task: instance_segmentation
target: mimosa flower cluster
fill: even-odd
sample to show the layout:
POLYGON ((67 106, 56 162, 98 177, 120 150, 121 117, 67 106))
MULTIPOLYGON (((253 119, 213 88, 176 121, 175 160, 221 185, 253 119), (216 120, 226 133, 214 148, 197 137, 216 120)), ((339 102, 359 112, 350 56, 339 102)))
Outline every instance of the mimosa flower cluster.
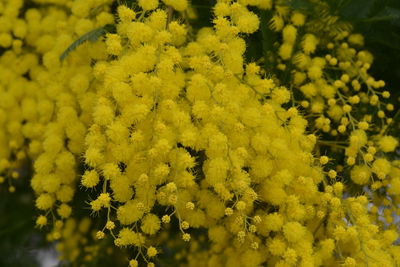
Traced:
MULTIPOLYGON (((400 264, 399 229, 393 217, 400 212, 400 162, 393 157, 399 138, 388 133, 394 108, 384 82, 373 78, 368 72, 374 57, 363 48, 363 36, 353 32, 350 25, 333 16, 316 17, 291 8, 285 0, 217 0, 213 9, 212 27, 194 29, 189 22, 195 18, 195 7, 186 0, 143 0, 122 2, 110 0, 37 0, 28 5, 22 0, 1 0, 0 8, 0 61, 0 179, 11 193, 15 191, 14 179, 28 179, 36 196, 35 205, 38 210, 36 225, 48 232, 47 239, 55 242, 62 260, 84 265, 102 256, 122 255, 120 261, 126 266, 156 266, 167 250, 175 251, 176 266, 303 266, 395 266, 400 264), (273 47, 263 47, 267 56, 255 63, 245 59, 247 37, 261 31, 277 38, 273 47), (64 52, 76 39, 104 30, 104 35, 76 46, 68 53, 64 52), (20 177, 19 170, 32 161, 33 177, 20 177), (105 25, 115 25, 106 31, 105 25)), ((328 6, 322 0, 313 2, 316 11, 324 11, 328 6)))

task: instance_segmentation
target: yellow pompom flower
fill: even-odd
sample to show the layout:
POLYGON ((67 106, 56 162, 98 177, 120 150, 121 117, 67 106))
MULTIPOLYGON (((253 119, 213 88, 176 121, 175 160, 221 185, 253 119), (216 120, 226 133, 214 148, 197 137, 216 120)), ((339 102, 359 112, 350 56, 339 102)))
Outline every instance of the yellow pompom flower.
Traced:
POLYGON ((138 3, 138 4, 143 10, 148 11, 153 10, 157 8, 159 4, 159 1, 157 0, 139 0, 138 3))
POLYGON ((117 9, 118 16, 122 22, 129 22, 135 19, 136 15, 134 11, 126 6, 124 5, 119 5, 117 9))
POLYGON ((147 214, 147 215, 143 217, 142 222, 141 228, 144 233, 151 235, 155 234, 160 228, 160 220, 157 215, 151 214, 147 214))
POLYGON ((293 44, 295 42, 297 33, 297 29, 292 25, 288 24, 290 25, 285 26, 282 32, 283 37, 283 41, 287 43, 293 44))
POLYGON ((47 217, 43 215, 41 215, 37 218, 36 223, 36 225, 41 228, 42 228, 42 227, 47 225, 47 217))
POLYGON ((128 225, 133 223, 137 221, 142 218, 144 213, 143 210, 138 208, 138 206, 142 203, 136 200, 130 200, 125 203, 125 204, 120 206, 117 210, 117 219, 124 225, 128 225))
POLYGON ((274 237, 273 239, 268 240, 267 246, 269 251, 272 255, 279 256, 283 255, 286 249, 287 244, 286 243, 283 239, 278 237, 274 237))
POLYGON ((349 43, 354 45, 363 46, 364 44, 364 37, 360 34, 352 34, 350 35, 349 35, 348 39, 349 43))
POLYGON ((186 0, 162 0, 165 4, 170 6, 176 10, 181 12, 185 11, 188 7, 188 1, 186 0))
POLYGON ((391 164, 387 159, 383 158, 379 158, 375 160, 372 165, 372 171, 377 175, 379 179, 383 179, 387 176, 386 175, 390 173, 391 169, 391 164))
POLYGON ((150 246, 147 250, 147 255, 150 257, 154 257, 156 256, 158 252, 156 248, 152 246, 150 246))
POLYGON ((102 193, 98 196, 97 200, 101 206, 108 208, 110 206, 111 198, 109 194, 110 193, 102 193))
POLYGON ((384 152, 393 152, 396 148, 398 146, 399 142, 397 139, 392 136, 383 136, 379 138, 378 143, 380 149, 384 152))
POLYGON ((91 188, 95 186, 99 183, 99 178, 98 174, 95 170, 91 170, 89 171, 85 171, 84 176, 83 174, 82 179, 81 181, 82 185, 88 188, 91 188))
POLYGON ((110 34, 110 33, 106 35, 106 40, 107 52, 111 55, 113 55, 118 56, 120 53, 122 49, 121 43, 121 39, 119 35, 115 34, 110 34))
POLYGON ((133 259, 129 261, 129 267, 138 267, 139 265, 137 260, 133 259))
POLYGON ((303 37, 302 46, 303 50, 306 55, 307 53, 307 55, 315 52, 318 42, 318 40, 316 36, 312 34, 307 34, 303 37))
POLYGON ((291 57, 293 49, 293 44, 291 43, 284 43, 280 46, 279 51, 279 55, 283 60, 287 60, 291 57))
POLYGON ((299 12, 293 12, 292 16, 291 17, 291 23, 292 21, 293 25, 298 26, 303 26, 305 22, 306 17, 305 16, 305 15, 299 12))
POLYGON ((282 228, 283 224, 283 216, 278 213, 273 213, 266 215, 263 219, 261 224, 266 229, 272 231, 278 231, 282 228))
POLYGON ((115 240, 120 240, 116 243, 120 243, 123 246, 133 245, 136 246, 140 246, 142 241, 141 235, 128 228, 125 228, 121 229, 118 235, 118 239, 115 240))
POLYGON ((326 156, 321 156, 319 159, 319 160, 322 166, 323 165, 324 165, 328 163, 329 162, 329 158, 326 156))
POLYGON ((346 258, 343 264, 341 265, 344 267, 353 267, 357 266, 357 263, 355 259, 351 257, 346 257, 346 258))
POLYGON ((254 32, 257 31, 260 23, 258 16, 251 12, 246 12, 245 14, 240 16, 236 21, 237 26, 241 32, 249 34, 254 32))
POLYGON ((186 233, 185 232, 182 236, 182 238, 185 242, 189 242, 191 238, 190 234, 186 233))
POLYGON ((364 165, 357 165, 352 168, 350 175, 351 178, 354 183, 361 185, 367 184, 369 182, 371 174, 371 171, 369 167, 364 165))
POLYGON ((304 237, 306 233, 306 229, 298 222, 287 222, 283 227, 283 233, 287 241, 294 243, 298 242, 304 237))
POLYGON ((52 195, 45 193, 40 195, 39 196, 36 200, 36 207, 39 209, 43 210, 47 210, 51 208, 52 208, 53 205, 55 201, 54 197, 52 195))
POLYGON ((63 204, 62 203, 58 209, 57 208, 57 213, 59 214, 61 218, 66 218, 70 217, 72 210, 72 208, 68 205, 64 203, 63 204))

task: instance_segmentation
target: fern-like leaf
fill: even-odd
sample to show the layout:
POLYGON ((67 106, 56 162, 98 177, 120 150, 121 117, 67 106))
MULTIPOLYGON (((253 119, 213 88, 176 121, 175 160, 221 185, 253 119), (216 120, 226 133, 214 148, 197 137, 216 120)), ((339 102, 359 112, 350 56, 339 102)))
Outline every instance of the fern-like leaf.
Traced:
POLYGON ((95 29, 86 33, 80 37, 69 46, 60 56, 60 60, 63 61, 69 53, 73 51, 79 46, 85 42, 89 41, 92 42, 96 42, 100 37, 109 32, 111 32, 115 29, 115 25, 111 24, 106 24, 106 25, 95 29))

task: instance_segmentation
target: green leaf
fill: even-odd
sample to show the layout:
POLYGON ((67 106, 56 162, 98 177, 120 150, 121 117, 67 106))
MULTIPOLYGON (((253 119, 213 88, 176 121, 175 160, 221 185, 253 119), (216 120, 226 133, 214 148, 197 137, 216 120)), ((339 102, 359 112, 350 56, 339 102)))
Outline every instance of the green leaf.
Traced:
POLYGON ((339 15, 343 18, 351 20, 358 19, 363 19, 368 17, 372 11, 373 5, 374 7, 375 0, 351 0, 353 1, 349 1, 340 8, 339 15))
POLYGON ((293 9, 298 10, 300 10, 304 12, 309 13, 313 11, 314 7, 314 3, 309 2, 311 1, 303 0, 286 0, 286 4, 293 9))
POLYGON ((353 0, 327 0, 328 5, 330 6, 330 11, 331 9, 332 14, 337 14, 335 13, 340 12, 340 10, 351 2, 353 0))
POLYGON ((268 23, 270 20, 272 16, 272 11, 267 11, 261 10, 258 15, 259 15, 262 22, 260 26, 262 48, 264 60, 264 68, 267 72, 268 73, 273 73, 276 64, 275 63, 275 58, 276 52, 274 46, 275 41, 276 42, 277 38, 277 34, 268 27, 268 23))
POLYGON ((386 133, 390 135, 396 135, 396 134, 400 129, 400 111, 399 109, 393 117, 393 120, 391 124, 388 127, 385 132, 386 133))
POLYGON ((400 9, 389 7, 387 6, 376 15, 372 17, 366 19, 360 22, 365 22, 369 23, 370 22, 385 21, 389 21, 398 26, 400 26, 400 9))
POLYGON ((105 34, 114 30, 115 30, 115 25, 111 24, 107 24, 107 25, 101 27, 93 30, 86 33, 80 37, 69 46, 60 56, 60 60, 63 61, 68 54, 73 51, 79 46, 85 42, 89 41, 92 42, 96 42, 99 38, 105 34))

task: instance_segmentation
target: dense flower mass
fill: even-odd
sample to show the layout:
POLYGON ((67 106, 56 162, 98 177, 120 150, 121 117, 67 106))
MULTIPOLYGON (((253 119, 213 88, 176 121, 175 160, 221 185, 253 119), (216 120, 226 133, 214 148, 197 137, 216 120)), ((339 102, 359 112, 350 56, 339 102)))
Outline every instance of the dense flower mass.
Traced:
POLYGON ((399 230, 394 218, 400 211, 400 162, 392 157, 399 144, 398 137, 388 134, 394 108, 384 82, 373 78, 368 72, 374 57, 363 48, 363 36, 352 32, 351 25, 334 16, 318 17, 318 13, 330 8, 323 0, 314 1, 315 15, 303 13, 282 0, 218 0, 212 10, 212 27, 196 28, 189 23, 196 18, 195 9, 187 0, 145 0, 120 2, 111 0, 12 0, 0 0, 0 166, 1 180, 10 192, 16 191, 12 180, 21 179, 18 170, 32 161, 33 167, 30 183, 36 195, 35 205, 38 210, 36 225, 48 232, 48 241, 56 241, 62 260, 90 262, 105 253, 120 255, 125 266, 158 266, 157 261, 168 250, 175 251, 176 266, 303 266, 396 266, 400 264, 399 230), (247 37, 258 32, 275 38, 273 46, 263 48, 266 56, 255 62, 246 59, 247 37))

